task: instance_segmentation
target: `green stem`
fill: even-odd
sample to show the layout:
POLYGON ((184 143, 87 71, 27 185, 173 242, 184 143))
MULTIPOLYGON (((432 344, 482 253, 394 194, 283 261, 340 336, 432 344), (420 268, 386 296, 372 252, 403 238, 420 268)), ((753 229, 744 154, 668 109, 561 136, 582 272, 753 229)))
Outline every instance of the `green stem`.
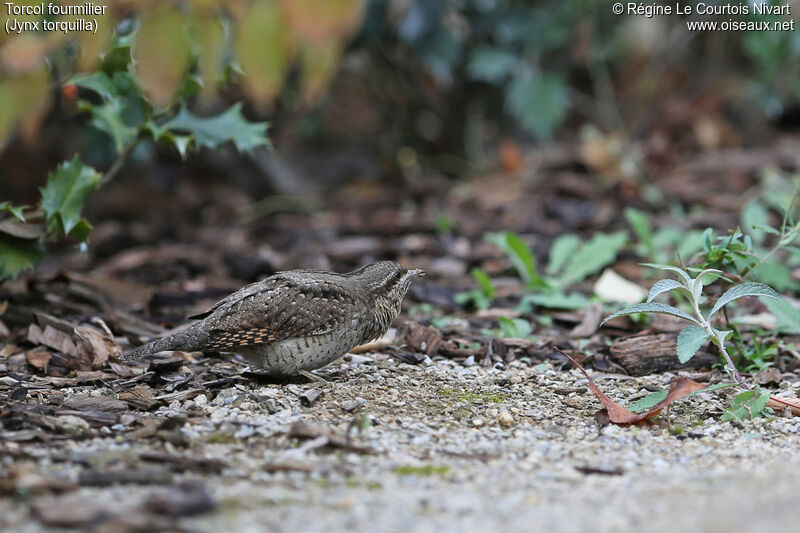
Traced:
POLYGON ((98 188, 103 186, 112 180, 122 167, 127 159, 138 145, 140 141, 140 137, 138 137, 126 147, 124 151, 120 153, 101 179, 98 185, 98 188))
MULTIPOLYGON (((725 360, 735 381, 742 387, 748 391, 750 388, 745 381, 725 348, 723 339, 714 342, 725 360)), ((705 319, 700 311, 698 302, 692 298, 692 303, 696 317, 699 321, 700 326, 706 331, 710 338, 716 339, 716 335, 709 321, 705 319)))

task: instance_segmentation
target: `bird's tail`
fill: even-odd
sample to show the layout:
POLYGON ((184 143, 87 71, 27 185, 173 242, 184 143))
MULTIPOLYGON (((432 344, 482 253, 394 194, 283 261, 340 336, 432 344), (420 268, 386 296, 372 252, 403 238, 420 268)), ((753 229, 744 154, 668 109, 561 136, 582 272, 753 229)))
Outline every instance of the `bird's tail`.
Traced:
POLYGON ((159 352, 176 350, 187 351, 200 351, 205 345, 208 335, 197 327, 192 326, 183 330, 173 334, 150 342, 123 354, 122 360, 132 361, 141 359, 159 352))

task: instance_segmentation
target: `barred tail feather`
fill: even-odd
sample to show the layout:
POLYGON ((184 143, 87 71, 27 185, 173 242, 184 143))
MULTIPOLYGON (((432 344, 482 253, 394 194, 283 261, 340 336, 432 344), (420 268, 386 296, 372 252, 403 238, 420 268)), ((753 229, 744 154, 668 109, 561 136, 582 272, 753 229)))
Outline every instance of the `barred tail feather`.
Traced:
POLYGON ((187 351, 198 351, 203 349, 208 335, 194 327, 191 327, 176 333, 150 342, 127 352, 122 357, 123 360, 132 361, 141 359, 159 352, 176 350, 187 351))

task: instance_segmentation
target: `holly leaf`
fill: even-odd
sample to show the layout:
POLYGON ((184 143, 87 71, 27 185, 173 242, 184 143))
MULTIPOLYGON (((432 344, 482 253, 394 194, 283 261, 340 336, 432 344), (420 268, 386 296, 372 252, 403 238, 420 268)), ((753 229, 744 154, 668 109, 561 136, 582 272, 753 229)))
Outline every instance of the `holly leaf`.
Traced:
POLYGON ((256 147, 270 144, 267 135, 267 123, 255 123, 247 121, 241 112, 241 104, 237 103, 222 113, 213 117, 198 117, 183 107, 176 116, 161 125, 160 129, 172 132, 183 132, 192 136, 195 144, 199 146, 211 149, 217 149, 227 141, 231 141, 240 152, 248 152, 256 147))
POLYGON ((77 232, 76 236, 85 238, 88 234, 85 229, 84 223, 88 225, 81 216, 82 209, 87 198, 98 186, 101 176, 96 170, 82 163, 76 155, 71 161, 63 163, 54 172, 49 175, 47 185, 40 189, 42 197, 42 207, 45 212, 48 231, 60 230, 65 235, 77 232))
POLYGON ((104 99, 109 101, 113 99, 118 92, 111 78, 104 72, 98 71, 88 74, 79 74, 74 76, 67 81, 67 84, 73 84, 79 87, 91 90, 99 95, 104 99))
POLYGON ((103 132, 109 135, 112 139, 117 153, 121 153, 135 140, 138 133, 137 128, 131 126, 126 123, 124 116, 126 110, 124 102, 124 99, 116 98, 101 105, 85 105, 82 107, 91 113, 91 125, 103 132))
POLYGON ((5 212, 10 214, 15 217, 19 221, 24 223, 25 219, 23 211, 27 206, 13 206, 9 201, 0 202, 0 212, 5 212))
POLYGON ((26 269, 35 267, 42 259, 44 255, 44 249, 41 243, 35 240, 21 239, 0 233, 0 279, 14 278, 21 272, 26 269))

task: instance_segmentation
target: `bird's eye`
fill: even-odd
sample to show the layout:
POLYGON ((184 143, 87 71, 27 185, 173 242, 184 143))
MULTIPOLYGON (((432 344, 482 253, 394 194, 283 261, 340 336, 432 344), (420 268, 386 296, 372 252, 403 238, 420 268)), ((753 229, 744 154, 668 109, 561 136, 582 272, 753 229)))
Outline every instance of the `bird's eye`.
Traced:
POLYGON ((393 276, 395 280, 401 280, 403 276, 403 272, 401 271, 396 271, 393 276))

